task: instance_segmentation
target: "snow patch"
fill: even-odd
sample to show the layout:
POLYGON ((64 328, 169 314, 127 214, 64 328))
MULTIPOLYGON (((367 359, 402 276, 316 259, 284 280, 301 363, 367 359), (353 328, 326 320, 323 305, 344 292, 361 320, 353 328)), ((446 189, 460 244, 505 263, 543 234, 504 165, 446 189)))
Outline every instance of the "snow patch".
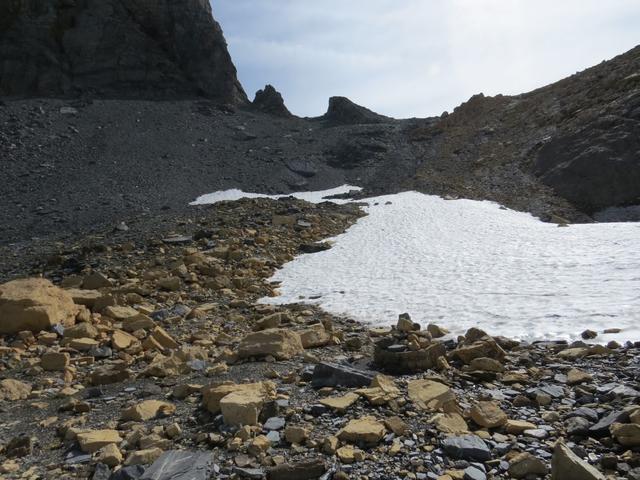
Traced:
POLYGON ((640 223, 583 224, 564 228, 542 222, 530 215, 505 209, 494 203, 465 200, 450 201, 414 192, 366 199, 368 216, 361 219, 345 233, 335 238, 335 246, 328 251, 300 256, 277 271, 272 280, 282 282, 279 297, 261 299, 263 303, 287 304, 301 301, 317 304, 333 314, 344 315, 374 325, 395 324, 398 314, 406 312, 423 325, 434 322, 460 334, 475 325, 492 334, 525 340, 562 339, 575 340, 587 328, 600 332, 613 327, 624 329, 618 335, 599 335, 597 341, 640 340, 640 223))
POLYGON ((298 199, 307 201, 311 203, 320 203, 324 201, 330 201, 334 203, 341 204, 348 203, 350 199, 328 199, 327 197, 346 194, 352 191, 361 191, 362 187, 347 185, 343 185, 335 188, 321 191, 305 192, 297 192, 288 194, 272 195, 245 192, 241 190, 233 189, 206 194, 199 197, 189 205, 200 205, 213 204, 224 201, 233 201, 245 198, 266 198, 277 199, 292 196, 298 199))

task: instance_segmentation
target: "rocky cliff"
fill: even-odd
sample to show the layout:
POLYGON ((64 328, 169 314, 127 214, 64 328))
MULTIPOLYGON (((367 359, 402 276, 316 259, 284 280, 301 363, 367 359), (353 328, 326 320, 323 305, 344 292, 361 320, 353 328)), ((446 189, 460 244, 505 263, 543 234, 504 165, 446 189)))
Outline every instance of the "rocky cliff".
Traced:
POLYGON ((220 27, 213 18, 209 0, 3 0, 0 5, 0 95, 19 96, 69 96, 88 93, 94 96, 169 98, 199 95, 228 103, 245 103, 247 98, 239 82, 220 27))

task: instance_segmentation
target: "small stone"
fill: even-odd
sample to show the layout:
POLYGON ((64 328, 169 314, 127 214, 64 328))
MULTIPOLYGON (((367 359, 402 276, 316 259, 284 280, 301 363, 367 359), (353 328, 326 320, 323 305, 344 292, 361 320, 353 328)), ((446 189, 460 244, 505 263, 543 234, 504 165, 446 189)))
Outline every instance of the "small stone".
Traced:
POLYGON ((449 405, 455 403, 456 399, 452 389, 442 383, 430 380, 423 379, 421 380, 413 380, 408 383, 408 395, 410 400, 420 409, 431 411, 436 411, 444 408, 449 405))
POLYGON ((592 375, 586 372, 582 371, 578 369, 571 369, 567 375, 567 383, 570 385, 575 385, 592 381, 592 375))
POLYGON ((505 426, 505 431, 510 434, 519 435, 523 433, 527 430, 537 429, 536 425, 530 422, 518 420, 514 420, 508 419, 505 426))
POLYGON ((469 433, 468 425, 462 416, 457 413, 445 413, 436 415, 430 420, 440 432, 447 434, 462 434, 469 433))
POLYGON ((304 350, 300 337, 297 333, 286 329, 268 329, 261 331, 252 333, 243 338, 238 347, 238 354, 239 358, 259 357, 271 356, 279 360, 287 360, 303 352, 304 350))
POLYGON ((466 435, 462 436, 450 437, 444 439, 441 444, 446 453, 456 458, 465 460, 485 462, 491 459, 491 453, 485 442, 476 435, 466 435))

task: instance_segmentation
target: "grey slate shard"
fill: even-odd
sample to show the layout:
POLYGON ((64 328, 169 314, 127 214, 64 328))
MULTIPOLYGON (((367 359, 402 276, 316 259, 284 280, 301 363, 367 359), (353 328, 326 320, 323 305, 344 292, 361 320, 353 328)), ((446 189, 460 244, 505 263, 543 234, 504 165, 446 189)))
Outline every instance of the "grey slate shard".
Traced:
POLYGON ((212 452, 203 452, 181 451, 174 450, 163 453, 145 472, 140 480, 208 480, 214 470, 214 458, 212 452))
POLYGON ((357 369, 347 365, 332 363, 327 363, 323 362, 316 365, 311 382, 312 388, 332 387, 339 386, 351 388, 360 387, 369 387, 374 377, 372 373, 357 369))

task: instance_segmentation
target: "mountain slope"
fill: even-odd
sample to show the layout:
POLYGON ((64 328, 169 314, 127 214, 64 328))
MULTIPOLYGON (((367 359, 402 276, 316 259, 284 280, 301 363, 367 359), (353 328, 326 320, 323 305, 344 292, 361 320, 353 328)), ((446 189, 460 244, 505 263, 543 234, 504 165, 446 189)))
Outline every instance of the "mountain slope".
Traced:
POLYGON ((202 95, 228 103, 242 103, 248 100, 236 76, 236 71, 228 52, 221 28, 212 17, 211 6, 207 0, 161 0, 150 2, 143 0, 5 0, 0 5, 0 95, 59 96, 86 94, 114 97, 152 98, 202 95))

